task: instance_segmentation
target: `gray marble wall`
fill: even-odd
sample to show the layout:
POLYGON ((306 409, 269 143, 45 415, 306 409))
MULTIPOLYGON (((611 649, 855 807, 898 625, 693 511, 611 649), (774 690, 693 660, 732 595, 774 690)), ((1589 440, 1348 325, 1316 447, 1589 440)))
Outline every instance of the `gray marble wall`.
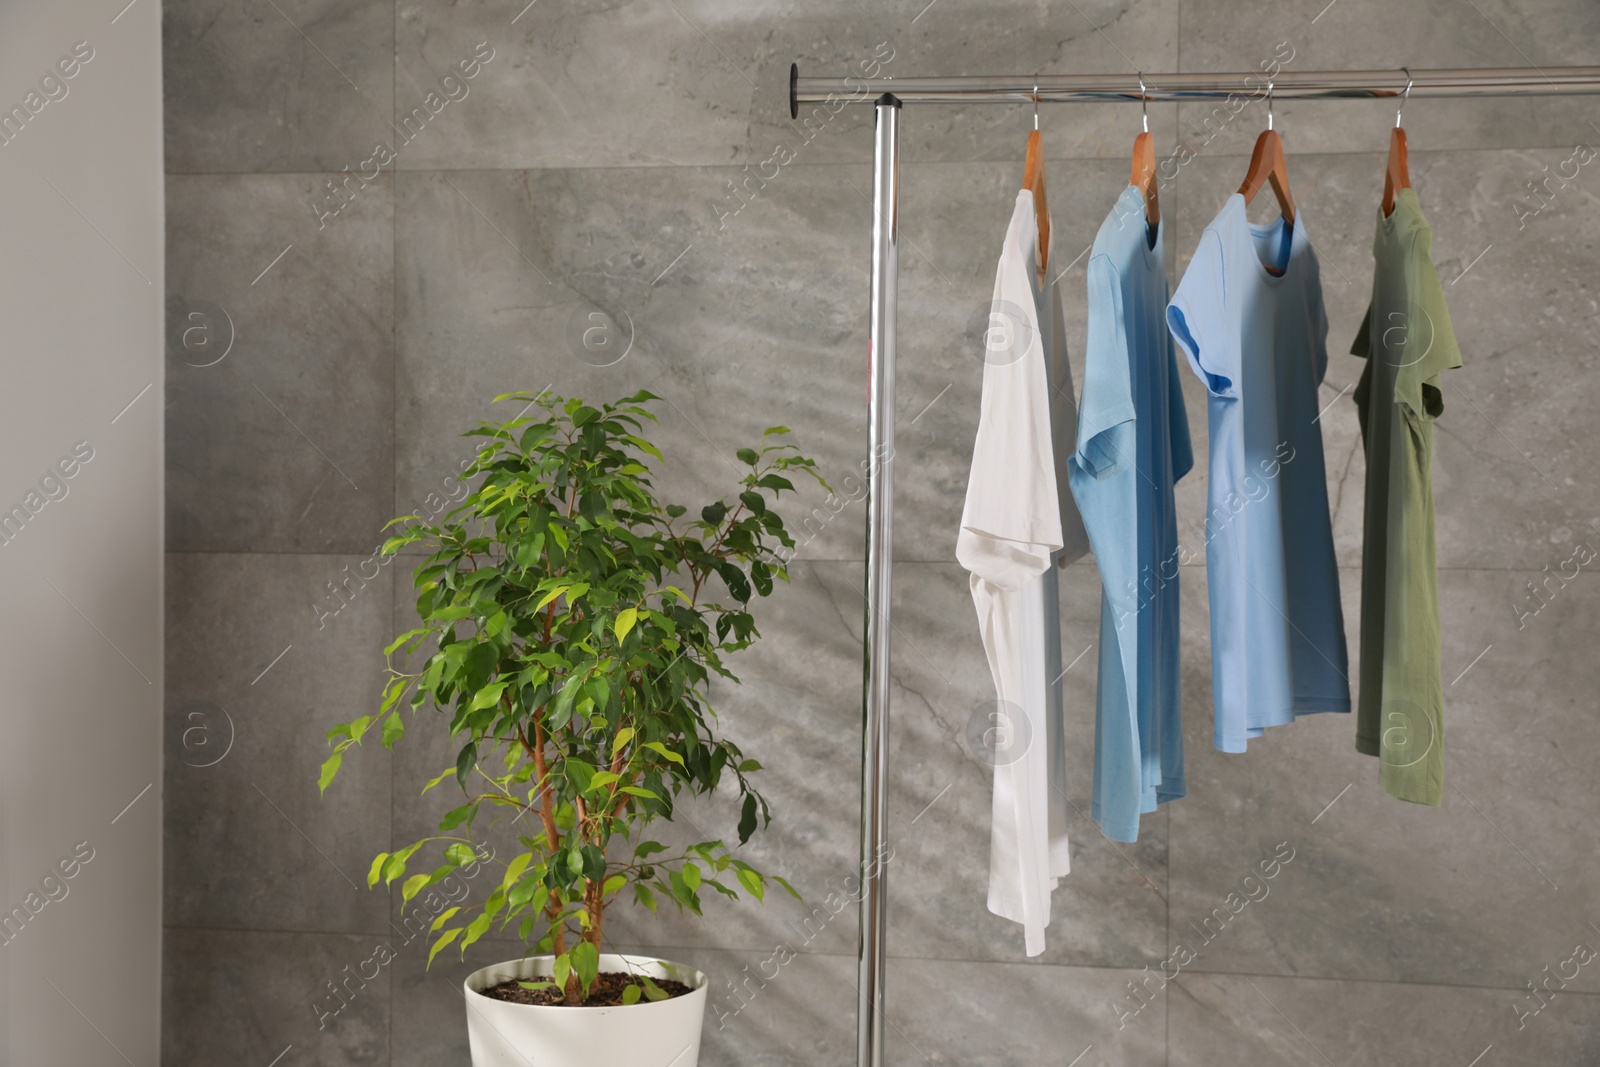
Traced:
MULTIPOLYGON (((363 887, 370 855, 423 833, 442 805, 416 789, 449 759, 439 744, 358 753, 325 799, 316 794, 324 728, 374 706, 384 645, 412 610, 404 561, 358 579, 388 517, 428 507, 469 449, 457 435, 500 392, 549 386, 595 399, 644 387, 660 393, 666 493, 691 501, 730 484, 732 451, 778 421, 837 479, 864 457, 871 113, 854 107, 808 129, 786 118, 787 65, 844 75, 878 51, 890 75, 1247 69, 1292 50, 1289 69, 1557 65, 1595 62, 1600 10, 1584 0, 1311 0, 1156 0, 717 3, 707 0, 166 0, 167 271, 177 338, 166 392, 169 498, 164 1061, 170 1064, 465 1064, 461 975, 518 947, 494 942, 428 968, 414 943, 321 1029, 312 1002, 394 931, 398 903, 363 887), (412 109, 483 41, 492 51, 465 96, 420 119, 412 109), (597 311, 632 339, 610 366, 570 341, 597 311), (781 145, 795 156, 753 195, 730 191, 781 145)), ((1579 942, 1600 946, 1600 850, 1596 850, 1600 583, 1586 570, 1537 607, 1526 586, 1600 536, 1593 462, 1600 178, 1588 165, 1535 200, 1527 190, 1600 136, 1593 100, 1417 100, 1406 110, 1412 165, 1466 365, 1449 376, 1435 468, 1449 742, 1444 806, 1415 808, 1386 797, 1345 716, 1315 716, 1227 757, 1211 749, 1204 568, 1184 570, 1184 690, 1191 796, 1148 818, 1137 846, 1111 844, 1081 815, 1043 958, 1025 960, 1019 931, 984 910, 989 772, 963 751, 965 721, 991 690, 954 541, 978 409, 975 314, 985 307, 1031 117, 1018 107, 907 108, 904 123, 889 1058, 903 1065, 1575 1064, 1600 1062, 1600 964, 1586 967, 1518 1026, 1528 984, 1560 970, 1579 942), (1152 976, 1252 868, 1286 841, 1294 860, 1171 981, 1152 976)), ((750 851, 818 904, 856 864, 862 508, 850 504, 807 540, 735 688, 715 692, 727 729, 765 762, 776 824, 750 851)), ((717 907, 707 922, 618 914, 619 943, 696 963, 715 976, 704 1063, 814 1066, 853 1061, 854 913, 799 933, 800 905, 776 899, 763 908, 717 907), (780 942, 798 953, 773 977, 756 979, 780 942)), ((1387 104, 1311 101, 1276 108, 1303 217, 1324 262, 1332 331, 1323 425, 1348 621, 1356 620, 1363 466, 1350 390, 1360 365, 1345 355, 1367 300, 1373 222, 1392 110, 1387 104)), ((1124 181, 1137 115, 1128 107, 1070 106, 1043 113, 1055 223, 1068 259, 1086 245, 1124 181)), ((1161 151, 1195 153, 1163 193, 1174 282, 1205 222, 1238 183, 1264 111, 1255 105, 1219 128, 1199 105, 1150 108, 1161 151)), ((1072 800, 1088 804, 1095 656, 1069 671, 1072 800)), ((1069 569, 1061 597, 1068 659, 1095 639, 1098 582, 1091 560, 1069 569)), ((1178 490, 1191 540, 1205 506, 1204 464, 1178 490)), ((1081 261, 1064 278, 1075 350, 1084 322, 1081 261)), ((712 804, 688 813, 712 834, 730 831, 729 812, 712 804)), ((1198 452, 1204 448, 1203 394, 1184 382, 1198 452)))

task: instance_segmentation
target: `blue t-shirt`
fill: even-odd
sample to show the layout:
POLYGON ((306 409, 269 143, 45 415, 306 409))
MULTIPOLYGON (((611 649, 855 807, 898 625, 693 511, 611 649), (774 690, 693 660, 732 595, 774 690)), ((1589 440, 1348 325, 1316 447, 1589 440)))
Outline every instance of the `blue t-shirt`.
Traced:
POLYGON ((1348 662, 1326 487, 1318 398, 1326 363, 1327 321, 1322 301, 1319 264, 1305 232, 1304 217, 1259 228, 1248 223, 1243 195, 1233 194, 1201 235, 1200 243, 1166 314, 1172 333, 1208 390, 1210 473, 1206 530, 1210 602, 1215 746, 1225 752, 1244 752, 1247 739, 1303 713, 1350 710, 1348 662))
POLYGON ((1162 224, 1150 236, 1142 193, 1130 184, 1099 229, 1088 265, 1088 341, 1084 384, 1079 406, 1077 448, 1070 461, 1070 487, 1088 532, 1103 584, 1100 633, 1092 816, 1109 839, 1136 842, 1140 814, 1186 794, 1180 715, 1178 549, 1173 486, 1193 465, 1188 424, 1178 380, 1174 349, 1164 318, 1169 292, 1164 267, 1162 224))

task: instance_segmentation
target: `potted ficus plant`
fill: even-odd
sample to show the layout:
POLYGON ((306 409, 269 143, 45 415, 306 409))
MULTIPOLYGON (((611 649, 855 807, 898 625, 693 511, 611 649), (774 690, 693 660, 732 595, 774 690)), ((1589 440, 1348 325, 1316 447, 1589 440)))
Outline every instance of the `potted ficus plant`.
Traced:
POLYGON ((526 947, 524 958, 483 967, 466 979, 469 1037, 475 1066, 696 1063, 708 979, 687 966, 607 951, 606 910, 625 897, 654 913, 663 900, 699 915, 706 892, 762 899, 770 882, 795 894, 785 879, 757 871, 718 839, 670 848, 652 838, 652 825, 671 819, 680 798, 738 790, 738 845, 771 821, 769 807, 750 779, 761 766, 719 733, 706 693, 713 674, 736 682, 724 659, 759 636, 747 604, 788 578, 777 551, 795 544, 770 502, 794 487, 786 472, 823 479, 775 426, 736 456, 746 468, 735 499, 712 502, 691 517, 685 507, 657 501, 647 460, 663 456, 643 435, 655 395, 644 392, 598 407, 544 393, 499 396, 527 404, 518 418, 476 426, 469 434, 488 438, 463 476, 470 491, 437 525, 406 516, 384 552, 421 545, 430 551, 414 572, 420 626, 399 635, 387 649, 388 677, 378 711, 332 728, 320 788, 332 783, 346 750, 376 730, 386 748, 421 727, 447 732, 457 757, 423 792, 453 777, 466 799, 441 819, 439 833, 373 859, 368 886, 401 884, 403 908, 456 871, 481 863, 488 834, 515 835, 515 847, 492 859, 500 876, 473 903, 447 908, 433 918, 429 963, 446 948, 465 949, 490 933, 513 930, 526 947))

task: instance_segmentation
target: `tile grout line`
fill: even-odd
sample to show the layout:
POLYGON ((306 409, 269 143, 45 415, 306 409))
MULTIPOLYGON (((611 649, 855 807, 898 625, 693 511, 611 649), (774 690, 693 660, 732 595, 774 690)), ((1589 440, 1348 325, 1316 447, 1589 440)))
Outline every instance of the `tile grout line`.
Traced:
MULTIPOLYGON (((322 557, 344 559, 354 556, 367 556, 371 554, 371 546, 345 551, 305 550, 165 548, 163 553, 175 555, 210 556, 277 556, 322 557)), ((1440 565, 1435 569, 1440 572, 1499 574, 1542 573, 1530 567, 1509 567, 1454 565, 1440 565)), ((896 558, 895 565, 916 565, 960 567, 960 562, 954 559, 914 559, 896 558)), ((865 562, 862 558, 835 557, 814 559, 801 557, 793 561, 811 564, 847 564, 858 565, 865 562)), ((424 559, 425 553, 400 551, 396 558, 424 559)), ((1199 573, 1205 569, 1205 564, 1181 564, 1185 571, 1199 573)), ((1093 569, 1092 557, 1086 556, 1082 562, 1077 562, 1068 566, 1093 569)), ((1359 573, 1359 564, 1340 564, 1340 572, 1359 573)))
MULTIPOLYGON (((736 170, 759 161, 753 159, 747 163, 699 162, 648 164, 637 166, 545 165, 481 167, 392 167, 392 174, 493 173, 544 171, 601 171, 632 172, 713 169, 736 170)), ((332 168, 293 168, 282 170, 232 171, 228 170, 164 171, 170 177, 322 176, 342 173, 332 168)), ((1433 148, 1416 152, 1417 156, 1509 152, 1567 151, 1571 146, 1562 144, 1503 145, 1451 148, 1433 148)), ((957 166, 974 164, 1003 166, 1016 164, 1012 156, 988 158, 930 159, 902 162, 905 167, 957 166)), ((1081 163, 1124 164, 1123 156, 1046 155, 1045 160, 1062 164, 1081 163)), ((872 167, 872 158, 788 164, 790 168, 872 167)), ((1297 157, 1384 156, 1384 148, 1376 147, 1369 150, 1313 151, 1297 153, 1297 157)), ((1237 151, 1221 151, 1196 154, 1195 158, 1216 159, 1250 159, 1251 152, 1242 148, 1237 151)), ((870 120, 863 124, 870 129, 870 120)))
MULTIPOLYGON (((1525 992, 1520 986, 1473 983, 1449 983, 1363 977, 1213 970, 1191 966, 1183 968, 1183 974, 1220 978, 1325 982, 1495 992, 1525 992)), ((888 958, 893 961, 1065 969, 1089 971, 1123 971, 1137 973, 1139 968, 1130 964, 1082 963, 1064 962, 1030 963, 1020 959, 993 959, 903 954, 891 952, 888 958)), ((274 929, 163 923, 162 930, 192 933, 220 933, 310 937, 372 937, 389 931, 274 929)), ((624 940, 616 943, 626 951, 643 950, 669 952, 710 952, 753 955, 770 954, 772 948, 761 945, 738 946, 649 944, 624 940)), ((856 960, 856 952, 846 949, 838 951, 809 951, 795 954, 800 958, 856 960)), ((1563 989, 1562 996, 1600 998, 1600 989, 1586 990, 1563 989)), ((497 937, 485 943, 517 944, 515 938, 497 937)))
MULTIPOLYGON (((398 254, 398 224, 401 191, 397 173, 390 183, 391 277, 391 297, 389 351, 391 363, 391 451, 389 467, 391 477, 390 514, 394 515, 398 497, 398 462, 399 450, 398 427, 399 391, 397 319, 399 299, 398 254)), ((390 68, 391 90, 389 123, 393 127, 398 89, 398 0, 391 4, 391 31, 390 68)), ((388 1005, 385 1014, 387 1055, 390 1067, 394 1064, 394 1017, 399 987, 398 968, 390 968, 388 1005)), ((387 761, 388 773, 389 849, 394 849, 395 810, 394 763, 392 756, 387 761)), ((395 618, 399 584, 397 575, 392 572, 390 606, 387 618, 392 628, 395 618)), ((392 925, 392 901, 385 900, 385 920, 392 925)))

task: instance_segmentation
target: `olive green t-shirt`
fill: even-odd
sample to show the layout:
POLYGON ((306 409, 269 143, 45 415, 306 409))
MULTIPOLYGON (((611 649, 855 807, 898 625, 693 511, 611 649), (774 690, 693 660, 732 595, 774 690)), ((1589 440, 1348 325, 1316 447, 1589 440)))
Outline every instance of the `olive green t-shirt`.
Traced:
POLYGON ((1440 372, 1462 364, 1431 254, 1431 233, 1412 188, 1400 189, 1391 215, 1379 214, 1374 246, 1375 272, 1371 304, 1351 352, 1368 359, 1355 392, 1367 464, 1362 579, 1359 688, 1356 746, 1359 752, 1380 757, 1382 788, 1401 800, 1438 806, 1443 796, 1441 644, 1435 549, 1435 517, 1431 474, 1433 422, 1443 411, 1440 372))

